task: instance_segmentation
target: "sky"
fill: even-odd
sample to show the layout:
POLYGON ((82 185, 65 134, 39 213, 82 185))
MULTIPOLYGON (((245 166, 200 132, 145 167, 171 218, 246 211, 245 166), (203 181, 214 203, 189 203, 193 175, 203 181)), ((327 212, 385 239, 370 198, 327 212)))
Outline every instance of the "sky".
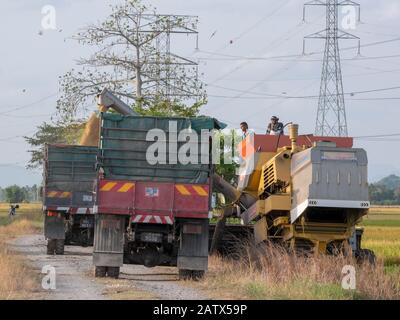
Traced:
MULTIPOLYGON (((159 13, 197 15, 199 19, 199 46, 196 50, 196 41, 185 36, 173 38, 172 51, 198 62, 202 80, 207 84, 208 104, 202 108, 201 113, 215 117, 233 127, 237 127, 241 121, 246 121, 257 133, 264 133, 269 117, 277 114, 283 122, 297 122, 300 126, 300 133, 314 133, 318 101, 314 98, 300 99, 272 98, 267 95, 294 96, 317 96, 319 91, 322 62, 323 40, 306 40, 306 56, 302 56, 303 37, 323 29, 325 21, 325 9, 318 7, 307 8, 306 23, 302 22, 303 0, 246 0, 155 0, 146 2, 158 8, 159 13)), ((0 161, 0 186, 27 180, 25 184, 39 183, 41 179, 41 172, 27 172, 22 169, 30 158, 29 147, 22 137, 33 134, 37 126, 55 116, 55 105, 59 91, 58 78, 76 65, 76 60, 89 54, 89 50, 69 38, 81 28, 104 19, 110 12, 109 4, 121 1, 85 0, 2 0, 0 4, 0 89, 0 147, 2 151, 0 161), (56 14, 56 30, 42 30, 42 8, 46 5, 54 6, 56 14)), ((355 146, 367 149, 369 159, 370 182, 389 174, 400 174, 400 134, 381 138, 364 138, 368 136, 399 134, 400 102, 400 87, 400 0, 361 0, 361 23, 356 25, 354 30, 346 30, 361 38, 361 56, 357 56, 357 42, 353 40, 340 41, 344 91, 349 94, 346 98, 347 118, 350 136, 356 137, 355 146), (373 90, 368 93, 350 93, 373 90)))

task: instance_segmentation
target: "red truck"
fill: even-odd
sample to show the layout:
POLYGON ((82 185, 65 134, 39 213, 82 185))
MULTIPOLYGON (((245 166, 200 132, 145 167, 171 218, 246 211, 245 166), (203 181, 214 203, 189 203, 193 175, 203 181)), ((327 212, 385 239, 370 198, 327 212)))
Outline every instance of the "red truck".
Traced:
MULTIPOLYGON (((95 194, 95 230, 93 260, 97 277, 118 277, 122 264, 139 264, 147 267, 162 266, 177 266, 181 278, 201 278, 207 269, 208 262, 210 198, 212 167, 210 160, 204 163, 204 154, 198 153, 196 163, 182 164, 178 162, 150 164, 145 154, 154 142, 147 139, 148 130, 160 130, 165 133, 166 142, 169 146, 171 131, 170 123, 173 122, 178 132, 189 129, 197 132, 219 128, 223 125, 211 118, 200 118, 196 119, 125 116, 113 114, 102 114, 98 165, 98 176, 95 194)), ((163 152, 170 160, 185 142, 179 142, 175 152, 169 148, 158 150, 159 154, 163 152)), ((200 151, 208 148, 209 142, 200 139, 195 143, 200 151)))

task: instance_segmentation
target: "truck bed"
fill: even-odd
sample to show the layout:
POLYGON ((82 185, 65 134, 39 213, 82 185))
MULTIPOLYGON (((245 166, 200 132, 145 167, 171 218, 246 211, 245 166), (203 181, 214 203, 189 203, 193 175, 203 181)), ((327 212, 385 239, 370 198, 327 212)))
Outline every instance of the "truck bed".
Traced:
POLYGON ((44 190, 43 205, 45 210, 63 211, 73 213, 79 213, 84 214, 92 211, 93 203, 94 199, 93 194, 94 183, 96 178, 96 169, 95 167, 98 148, 94 147, 63 145, 47 145, 45 155, 44 186, 44 190))

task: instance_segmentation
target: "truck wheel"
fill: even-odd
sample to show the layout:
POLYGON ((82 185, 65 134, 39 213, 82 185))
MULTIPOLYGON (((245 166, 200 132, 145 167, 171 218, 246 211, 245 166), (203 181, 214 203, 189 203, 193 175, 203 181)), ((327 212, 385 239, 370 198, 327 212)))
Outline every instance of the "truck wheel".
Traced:
POLYGON ((356 254, 356 258, 358 263, 368 263, 372 265, 375 265, 376 263, 376 258, 375 254, 372 250, 366 249, 360 249, 356 254))
POLYGON ((107 267, 101 266, 96 266, 95 269, 95 277, 103 278, 107 276, 106 275, 107 267))
POLYGON ((56 255, 63 255, 64 253, 64 239, 57 239, 56 242, 56 247, 55 249, 56 255))
POLYGON ((201 280, 204 276, 205 275, 205 271, 203 270, 193 270, 179 269, 179 279, 182 280, 192 280, 197 281, 201 280))
POLYGON ((47 244, 47 254, 50 255, 54 255, 56 247, 56 240, 54 239, 48 239, 47 244))
POLYGON ((65 236, 64 245, 71 245, 72 241, 72 237, 70 232, 66 232, 65 236))
POLYGON ((118 279, 120 274, 120 267, 107 267, 107 273, 108 277, 118 279))
POLYGON ((204 270, 193 270, 192 273, 191 277, 193 281, 198 281, 204 278, 205 272, 204 270))

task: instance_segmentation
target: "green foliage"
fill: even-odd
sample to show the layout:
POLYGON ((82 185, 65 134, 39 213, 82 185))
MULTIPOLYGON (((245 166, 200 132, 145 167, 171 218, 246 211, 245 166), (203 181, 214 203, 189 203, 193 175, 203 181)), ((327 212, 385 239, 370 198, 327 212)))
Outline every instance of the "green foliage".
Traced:
POLYGON ((234 129, 230 131, 226 132, 221 131, 215 134, 213 138, 215 141, 219 139, 221 153, 220 156, 220 164, 216 164, 215 169, 216 173, 233 185, 237 184, 237 178, 236 171, 239 166, 238 159, 234 155, 236 148, 235 142, 240 141, 239 137, 234 129), (231 163, 225 163, 223 158, 229 158, 232 160, 231 163))
POLYGON ((392 174, 382 179, 376 183, 374 184, 380 186, 384 186, 388 188, 393 190, 398 189, 400 188, 400 177, 396 175, 392 174))
POLYGON ((378 182, 374 184, 370 184, 369 187, 370 200, 373 204, 380 205, 396 205, 400 204, 400 187, 397 183, 399 177, 393 175, 388 177, 387 177, 378 182))
POLYGON ((4 189, 4 199, 1 200, 3 200, 10 203, 20 203, 24 202, 26 203, 39 200, 38 190, 38 186, 36 185, 31 186, 33 187, 27 186, 21 187, 16 185, 12 185, 4 189))
POLYGON ((23 201, 25 197, 23 190, 19 186, 15 185, 8 187, 5 190, 5 197, 7 202, 12 203, 18 203, 23 201))
POLYGON ((83 28, 72 38, 84 47, 91 47, 92 55, 78 60, 79 68, 73 69, 60 77, 61 96, 57 103, 57 110, 63 119, 74 119, 77 113, 87 110, 86 107, 101 90, 106 87, 132 106, 136 106, 137 111, 142 114, 191 116, 196 115, 201 105, 205 103, 205 93, 204 86, 197 76, 197 68, 196 64, 169 53, 162 49, 165 45, 166 37, 172 30, 196 30, 197 24, 197 18, 178 15, 159 15, 154 7, 143 4, 141 0, 126 0, 117 5, 112 5, 110 14, 103 20, 83 28))
POLYGON ((190 106, 185 105, 177 100, 169 101, 171 100, 163 100, 159 98, 159 99, 153 101, 137 103, 135 107, 134 106, 134 111, 142 115, 153 116, 169 117, 173 116, 186 117, 194 117, 198 115, 201 107, 207 103, 205 99, 197 102, 190 106))
POLYGON ((31 155, 31 158, 26 168, 36 168, 40 167, 43 163, 44 157, 44 150, 45 144, 76 144, 78 141, 82 133, 84 127, 84 123, 80 122, 64 123, 60 122, 53 124, 47 123, 45 122, 37 128, 37 132, 31 137, 24 137, 27 143, 33 148, 29 151, 31 155))

